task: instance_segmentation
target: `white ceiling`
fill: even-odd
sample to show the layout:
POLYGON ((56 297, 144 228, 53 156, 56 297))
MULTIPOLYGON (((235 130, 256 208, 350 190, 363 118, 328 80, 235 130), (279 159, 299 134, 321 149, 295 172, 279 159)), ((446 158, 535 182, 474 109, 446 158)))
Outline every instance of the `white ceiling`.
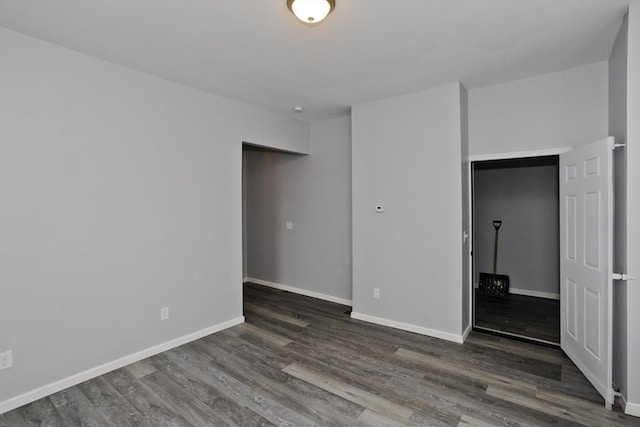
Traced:
POLYGON ((0 25, 100 58, 170 80, 311 122, 346 114, 350 105, 430 88, 459 79, 470 89, 570 68, 607 59, 629 0, 337 0, 334 12, 316 27, 309 27, 296 20, 286 7, 286 0, 0 0, 0 25), (304 114, 292 113, 293 105, 305 106, 304 114))

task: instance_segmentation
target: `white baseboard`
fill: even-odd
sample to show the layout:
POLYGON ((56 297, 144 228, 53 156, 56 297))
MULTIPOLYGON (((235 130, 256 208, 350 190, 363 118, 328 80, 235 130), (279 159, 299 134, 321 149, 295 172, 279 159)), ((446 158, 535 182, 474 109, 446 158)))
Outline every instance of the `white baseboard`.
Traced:
POLYGON ((355 319, 403 330, 449 341, 461 344, 464 342, 465 336, 451 333, 410 324, 360 313, 356 312, 351 312, 351 317, 355 319))
POLYGON ((560 299, 560 294, 545 292, 527 290, 525 289, 509 288, 509 293, 514 294, 520 295, 537 297, 542 298, 558 300, 560 299))
POLYGON ((462 335, 462 343, 464 343, 469 335, 472 329, 472 327, 470 323, 465 329, 462 335))
POLYGON ((55 382, 46 385, 1 402, 0 403, 0 414, 4 413, 70 387, 128 365, 154 355, 160 353, 220 331, 244 322, 244 317, 242 316, 227 321, 183 336, 148 348, 143 350, 87 370, 55 382))
POLYGON ((254 278, 249 277, 244 279, 244 282, 249 282, 264 286, 286 291, 302 295, 324 300, 332 302, 339 304, 350 306, 352 305, 352 300, 337 297, 308 290, 287 285, 276 283, 254 278))
MULTIPOLYGON (((509 293, 514 294, 520 295, 537 297, 542 298, 560 300, 560 294, 528 290, 509 287, 509 293)), ((474 285, 474 289, 479 289, 479 284, 477 281, 474 285)))
POLYGON ((625 397, 623 393, 620 397, 621 397, 622 403, 622 408, 625 414, 637 417, 640 417, 640 404, 627 402, 626 398, 625 397))

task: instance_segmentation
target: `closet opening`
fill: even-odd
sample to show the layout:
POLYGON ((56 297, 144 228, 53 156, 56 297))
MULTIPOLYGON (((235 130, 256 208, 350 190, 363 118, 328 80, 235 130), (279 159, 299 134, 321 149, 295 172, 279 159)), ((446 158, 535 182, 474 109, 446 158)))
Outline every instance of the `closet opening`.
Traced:
POLYGON ((554 346, 560 345, 560 275, 559 172, 559 155, 495 160, 476 161, 471 163, 472 181, 473 329, 554 346))

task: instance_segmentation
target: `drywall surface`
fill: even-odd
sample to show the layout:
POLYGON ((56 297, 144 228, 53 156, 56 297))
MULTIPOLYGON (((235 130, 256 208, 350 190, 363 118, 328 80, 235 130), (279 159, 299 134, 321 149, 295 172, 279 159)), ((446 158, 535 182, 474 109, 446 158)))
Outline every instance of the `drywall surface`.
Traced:
MULTIPOLYGON (((640 277, 640 225, 637 220, 640 216, 640 133, 640 91, 640 2, 635 1, 629 6, 628 17, 627 93, 627 218, 633 219, 627 222, 627 271, 631 276, 640 277)), ((628 283, 627 289, 628 329, 628 358, 629 362, 640 360, 640 311, 638 307, 640 303, 640 288, 638 280, 628 283)), ((640 417, 640 363, 628 363, 628 392, 625 396, 635 415, 640 417)))
POLYGON ((462 217, 460 84, 454 83, 427 91, 354 106, 352 110, 353 238, 353 311, 372 318, 384 319, 458 336, 462 333, 462 300, 461 231, 462 217), (384 205, 384 213, 374 212, 375 205, 384 205), (380 290, 380 299, 373 298, 374 287, 380 290))
POLYGON ((245 150, 247 197, 247 239, 248 277, 276 283, 343 299, 351 300, 351 125, 349 116, 311 125, 312 152, 308 157, 275 152, 245 150), (286 229, 286 222, 292 222, 293 229, 286 229))
POLYGON ((242 264, 243 278, 246 278, 248 273, 248 255, 247 251, 248 249, 247 222, 247 174, 246 176, 247 168, 247 159, 244 154, 244 150, 243 148, 242 163, 242 264))
POLYGON ((260 110, 181 86, 0 28, 0 286, 0 349, 13 349, 14 367, 0 372, 0 406, 21 394, 143 350, 225 322, 242 320, 241 147, 243 139, 308 152, 308 125, 276 117, 260 110), (170 307, 170 319, 160 322, 160 308, 170 307))
POLYGON ((474 202, 475 230, 474 252, 476 264, 475 282, 479 283, 479 272, 492 273, 495 233, 493 221, 500 220, 497 273, 510 276, 510 288, 528 291, 539 292, 556 296, 560 295, 559 280, 559 220, 558 167, 554 165, 543 166, 513 167, 496 169, 476 170, 474 174, 474 202))
POLYGON ((461 83, 460 92, 460 115, 461 137, 461 174, 462 196, 462 237, 463 241, 462 248, 462 327, 464 332, 471 325, 470 321, 471 287, 471 258, 470 254, 471 248, 470 223, 470 202, 469 198, 470 184, 469 151, 468 108, 468 93, 466 88, 461 83))
POLYGON ((474 155, 535 150, 582 145, 607 136, 608 72, 608 65, 606 61, 581 67, 499 85, 471 90, 469 96, 470 155, 474 155))
MULTIPOLYGON (((609 62, 609 135, 614 137, 617 143, 624 143, 627 139, 627 41, 628 17, 625 17, 612 49, 609 62)), ((626 245, 627 237, 627 203, 627 162, 626 149, 619 149, 614 151, 614 216, 614 252, 613 257, 614 271, 621 272, 626 271, 627 255, 626 245)), ((614 283, 613 293, 613 381, 622 391, 627 392, 627 294, 625 282, 614 283)))

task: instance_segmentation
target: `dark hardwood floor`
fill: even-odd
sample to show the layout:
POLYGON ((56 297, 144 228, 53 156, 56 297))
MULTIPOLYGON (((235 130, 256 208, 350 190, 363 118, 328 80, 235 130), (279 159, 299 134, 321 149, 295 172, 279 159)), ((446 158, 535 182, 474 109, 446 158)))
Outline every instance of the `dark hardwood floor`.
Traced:
POLYGON ((483 295, 476 292, 475 309, 475 326, 519 335, 558 344, 560 343, 560 302, 557 300, 512 294, 502 297, 483 295))
POLYGON ((37 401, 0 416, 0 426, 44 425, 57 426, 103 425, 128 426, 280 425, 285 426, 474 426, 561 425, 613 426, 640 425, 640 420, 620 414, 620 410, 606 411, 597 393, 561 351, 488 335, 472 333, 465 344, 461 345, 350 319, 344 306, 250 284, 245 284, 245 323, 133 364, 37 401))

